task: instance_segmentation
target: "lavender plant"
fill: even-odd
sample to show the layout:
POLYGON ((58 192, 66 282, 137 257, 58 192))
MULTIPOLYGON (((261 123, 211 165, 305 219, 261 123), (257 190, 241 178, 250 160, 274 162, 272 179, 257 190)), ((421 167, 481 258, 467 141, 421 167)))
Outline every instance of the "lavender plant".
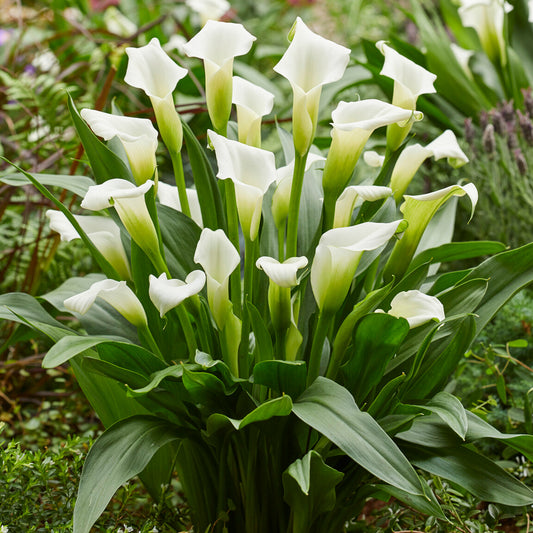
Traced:
POLYGON ((404 194, 420 163, 427 157, 446 158, 456 165, 467 161, 451 131, 426 146, 404 146, 414 121, 423 118, 417 108, 418 96, 434 91, 435 76, 381 43, 385 63, 382 74, 395 83, 392 104, 371 99, 339 103, 332 116, 331 144, 324 157, 313 147, 322 87, 341 79, 350 60, 350 50, 315 34, 298 18, 289 34, 290 46, 273 70, 288 80, 293 92, 292 134, 280 133, 286 164, 277 169, 275 154, 260 147, 259 125, 270 104, 256 108, 258 89, 232 79, 233 58, 248 53, 255 39, 242 25, 210 21, 183 47, 186 55, 204 61, 206 103, 213 128, 206 133, 217 163, 216 176, 202 146, 175 108, 173 92, 187 72, 170 60, 156 40, 141 48, 128 50, 127 82, 149 95, 161 137, 172 158, 176 187, 160 184, 155 155, 159 137, 150 120, 77 109, 70 101, 73 120, 91 163, 95 184, 88 187, 81 206, 100 215, 73 215, 36 177, 19 171, 59 208, 48 217, 63 239, 81 238, 104 273, 71 280, 37 300, 23 293, 0 296, 0 316, 33 326, 57 342, 42 362, 47 368, 70 362, 84 392, 107 428, 87 456, 74 513, 74 533, 87 533, 121 484, 138 474, 156 500, 176 472, 190 507, 194 531, 339 533, 371 495, 388 494, 425 513, 447 519, 430 487, 414 467, 451 481, 482 499, 519 508, 533 504, 533 492, 478 450, 478 440, 499 439, 521 454, 533 457, 533 437, 503 434, 463 407, 457 398, 441 389, 478 332, 511 295, 533 279, 533 244, 510 252, 491 242, 450 243, 446 236, 453 219, 434 216, 453 197, 468 196, 474 210, 478 190, 471 182, 416 196, 404 194), (384 164, 372 183, 351 182, 355 166, 373 130, 388 127, 384 164), (440 262, 496 254, 470 271, 439 273, 440 262), (42 304, 78 318, 86 332, 77 332, 50 314, 42 304), (229 125, 233 101, 237 104, 238 141, 229 125), (181 158, 183 140, 193 174, 186 176, 181 158))

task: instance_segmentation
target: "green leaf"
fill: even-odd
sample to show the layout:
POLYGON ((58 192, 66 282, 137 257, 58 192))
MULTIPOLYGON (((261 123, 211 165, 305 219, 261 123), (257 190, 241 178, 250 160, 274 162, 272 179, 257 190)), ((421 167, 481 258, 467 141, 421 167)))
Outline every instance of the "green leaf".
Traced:
MULTIPOLYGON (((89 177, 77 175, 62 175, 38 173, 34 173, 33 175, 37 181, 43 185, 59 187, 67 190, 81 197, 84 197, 89 187, 94 185, 94 181, 89 177)), ((10 174, 6 175, 0 176, 0 182, 2 182, 12 186, 24 186, 31 183, 24 174, 10 174)))
POLYGON ((452 430, 464 440, 468 428, 467 415, 463 406, 459 400, 454 396, 444 391, 441 391, 434 396, 430 401, 425 404, 424 408, 438 415, 443 421, 447 423, 452 430))
POLYGON ((252 328, 256 341, 254 351, 258 353, 254 360, 261 361, 268 361, 274 359, 272 340, 264 319, 254 305, 250 302, 246 300, 246 305, 252 328))
POLYGON ((433 492, 428 490, 423 497, 410 494, 395 487, 388 485, 377 485, 378 488, 397 499, 405 503, 409 506, 429 516, 434 516, 442 520, 447 520, 447 518, 439 504, 433 492))
POLYGON ((355 331, 353 343, 353 349, 347 362, 341 368, 346 388, 351 392, 357 403, 362 403, 367 397, 370 392, 382 379, 386 366, 395 355, 410 329, 407 320, 382 313, 374 313, 366 316, 360 321, 355 331), (377 336, 376 332, 381 332, 377 336))
POLYGON ((284 498, 291 508, 293 520, 293 533, 307 533, 318 516, 333 509, 336 501, 335 487, 342 479, 344 474, 325 464, 320 454, 311 449, 302 459, 298 459, 291 464, 283 474, 284 498))
POLYGON ((346 389, 334 382, 320 376, 302 395, 293 406, 293 411, 297 417, 325 436, 336 445, 354 461, 380 479, 411 494, 423 496, 425 492, 422 483, 413 468, 397 446, 373 418, 368 414, 359 410, 350 394, 346 389))
POLYGON ((180 439, 180 435, 176 428, 168 424, 168 421, 149 416, 135 416, 118 422, 112 426, 97 439, 89 452, 84 464, 78 495, 74 511, 74 533, 89 533, 92 526, 106 507, 116 490, 129 479, 142 472, 156 452, 167 444, 180 439))
POLYGON ((410 454, 412 463, 422 469, 458 484, 482 500, 516 507, 533 504, 533 491, 519 481, 492 461, 467 447, 439 448, 426 449, 420 446, 412 446, 410 454))
POLYGON ((303 361, 290 361, 268 360, 259 362, 254 366, 253 373, 253 380, 254 384, 264 385, 280 393, 288 394, 291 398, 297 398, 305 389, 307 374, 306 363, 303 361))

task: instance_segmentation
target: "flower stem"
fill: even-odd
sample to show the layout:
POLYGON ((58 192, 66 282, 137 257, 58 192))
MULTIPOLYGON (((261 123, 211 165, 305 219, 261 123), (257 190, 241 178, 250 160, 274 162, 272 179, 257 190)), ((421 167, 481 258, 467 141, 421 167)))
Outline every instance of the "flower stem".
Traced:
POLYGON ((188 201, 186 190, 186 186, 181 155, 181 153, 179 152, 170 151, 170 154, 173 167, 176 185, 177 186, 179 199, 182 213, 189 217, 191 217, 190 207, 188 201))
POLYGON ((307 154, 301 155, 296 152, 295 159, 295 163, 292 182, 287 225, 287 233, 286 256, 288 258, 297 256, 297 243, 298 221, 301 195, 303 184, 307 154))
POLYGON ((312 343, 311 353, 309 359, 307 386, 311 385, 320 374, 320 367, 322 356, 324 342, 326 338, 329 327, 334 314, 326 312, 320 311, 312 343))
POLYGON ((281 264, 284 261, 285 251, 285 223, 283 223, 278 229, 278 259, 281 264))
POLYGON ((177 313, 180 323, 182 327, 189 354, 189 361, 194 363, 194 358, 196 353, 197 347, 194 330, 193 330, 189 316, 186 309, 183 305, 179 305, 175 308, 177 313))
POLYGON ((145 342, 155 355, 159 358, 164 361, 164 358, 147 324, 146 326, 138 328, 138 332, 141 342, 145 342))
MULTIPOLYGON (((238 218, 234 185, 230 179, 226 179, 224 183, 225 187, 225 193, 228 233, 228 238, 240 253, 238 218)), ((233 304, 235 313, 239 318, 241 315, 241 278, 240 269, 237 268, 230 276, 230 298, 233 304)))
POLYGON ((253 295, 253 283, 255 267, 256 253, 257 248, 256 246, 257 240, 253 241, 245 237, 244 279, 243 302, 241 341, 239 351, 239 375, 246 378, 248 374, 248 359, 249 339, 250 323, 248 310, 246 308, 246 302, 252 303, 253 295))

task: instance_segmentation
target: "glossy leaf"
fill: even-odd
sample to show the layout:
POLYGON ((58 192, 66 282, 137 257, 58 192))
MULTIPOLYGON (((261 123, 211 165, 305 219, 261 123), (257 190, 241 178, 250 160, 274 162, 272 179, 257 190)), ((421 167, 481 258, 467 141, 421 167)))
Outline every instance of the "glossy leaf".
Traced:
MULTIPOLYGON (((92 185, 94 185, 94 181, 89 177, 77 175, 62 175, 38 173, 32 174, 37 181, 43 185, 58 187, 65 189, 81 197, 85 196, 88 189, 92 185)), ((2 182, 12 186, 24 186, 32 183, 30 181, 24 174, 8 174, 0 177, 0 182, 2 182)))
POLYGON ((280 393, 284 393, 288 395, 292 398, 297 398, 305 389, 307 373, 307 367, 305 361, 290 361, 269 360, 259 362, 254 366, 253 373, 253 380, 254 384, 264 385, 280 393))

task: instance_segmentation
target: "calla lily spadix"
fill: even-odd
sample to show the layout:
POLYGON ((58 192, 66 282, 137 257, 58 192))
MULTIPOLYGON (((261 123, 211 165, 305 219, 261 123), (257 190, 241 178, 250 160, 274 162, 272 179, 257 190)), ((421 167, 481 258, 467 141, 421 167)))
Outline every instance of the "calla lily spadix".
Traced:
MULTIPOLYGON (((431 320, 443 321, 445 317, 444 307, 438 298, 427 295, 417 290, 411 290, 398 293, 392 300, 390 310, 386 313, 399 318, 405 318, 408 322, 411 329, 419 326, 431 320)), ((376 312, 385 312, 382 310, 376 310, 376 312)))
MULTIPOLYGON (((158 183, 157 195, 159 202, 163 205, 170 207, 178 211, 182 212, 178 191, 177 187, 160 181, 158 183)), ((199 202, 197 190, 188 188, 186 192, 191 213, 191 217, 201 229, 203 227, 203 223, 200 205, 199 202)))
MULTIPOLYGON (((102 216, 86 216, 74 215, 76 220, 95 246, 121 277, 127 280, 131 279, 131 271, 125 250, 120 235, 120 228, 111 218, 102 216)), ((49 218, 50 224, 50 228, 60 234, 61 240, 67 242, 81 237, 67 218, 61 211, 53 210, 47 210, 45 214, 49 218)))
POLYGON ((233 94, 232 98, 237 110, 238 134, 240 142, 257 147, 261 147, 261 120, 263 116, 269 114, 272 110, 274 102, 274 95, 268 91, 238 76, 233 76, 233 94))
POLYGON ((225 133, 231 111, 232 99, 232 77, 234 57, 246 54, 250 49, 255 38, 241 24, 220 22, 212 20, 208 20, 203 29, 182 47, 188 56, 200 58, 204 61, 207 108, 215 131, 225 133))
POLYGON ((126 153, 134 179, 139 186, 153 177, 156 170, 157 131, 149 119, 113 115, 99 111, 87 109, 82 109, 80 113, 82 117, 87 123, 95 134, 107 140, 118 137, 122 144, 126 153))
POLYGON ((185 281, 174 279, 168 279, 166 273, 162 273, 159 277, 149 275, 149 296, 151 301, 159 311, 161 318, 170 310, 179 305, 186 299, 200 292, 204 286, 206 281, 206 276, 204 272, 200 270, 196 270, 188 274, 185 281))
POLYGON ((504 33, 505 15, 513 9, 513 6, 504 0, 462 0, 458 12, 464 26, 474 28, 478 35, 482 46, 489 59, 494 63, 499 63, 504 67, 507 61, 507 53, 504 33))
POLYGON ((345 227, 350 225, 352 215, 357 201, 367 201, 371 202, 389 197, 392 193, 392 189, 388 187, 369 185, 361 185, 357 186, 350 186, 346 188, 338 199, 335 206, 335 214, 333 228, 345 227))
POLYGON ((273 69, 289 81, 293 90, 293 136, 296 152, 301 156, 305 155, 309 149, 315 134, 319 104, 322 86, 341 79, 349 62, 350 50, 345 47, 319 36, 308 28, 299 16, 290 32, 292 40, 284 55, 273 69))
POLYGON ((388 223, 378 223, 368 222, 348 227, 331 229, 323 234, 316 249, 314 258, 311 268, 311 286, 318 306, 321 312, 332 313, 338 309, 346 297, 357 268, 360 259, 364 251, 373 250, 383 246, 395 233, 401 220, 388 223))
POLYGON ((147 318, 141 303, 133 292, 127 285, 125 281, 119 281, 108 279, 93 283, 88 290, 73 296, 64 301, 64 305, 69 311, 78 313, 84 315, 94 303, 97 298, 101 298, 117 310, 121 315, 138 328, 147 328, 147 318))
POLYGON ((182 144, 182 128, 180 119, 176 111, 172 94, 178 82, 187 75, 188 71, 175 63, 162 48, 157 38, 153 38, 147 45, 139 48, 127 47, 126 51, 128 58, 128 64, 124 80, 130 85, 143 90, 150 99, 153 107, 162 138, 169 150, 174 151, 180 151, 182 144))
POLYGON ((331 207, 348 182, 364 147, 374 130, 380 127, 395 123, 404 123, 410 120, 413 114, 411 110, 374 99, 352 102, 340 102, 332 114, 332 141, 324 169, 323 184, 327 208, 329 200, 331 207))
POLYGON ((96 211, 113 206, 116 210, 121 220, 131 237, 147 255, 157 268, 162 267, 162 261, 156 229, 148 211, 144 195, 155 183, 149 179, 142 185, 137 187, 130 182, 120 179, 111 179, 99 185, 90 186, 81 204, 83 208, 96 211))
POLYGON ((219 20, 225 13, 231 9, 230 3, 226 0, 185 0, 185 4, 194 11, 199 14, 202 26, 206 24, 208 20, 219 20))
POLYGON ((274 153, 230 140, 208 129, 208 137, 215 151, 218 167, 217 178, 222 179, 230 179, 234 182, 238 214, 242 229, 246 238, 252 241, 256 239, 259 228, 263 196, 277 176, 274 153))
MULTIPOLYGON (((394 87, 392 104, 412 111, 416 110, 416 104, 418 96, 422 94, 432 93, 436 92, 434 85, 436 76, 414 62, 401 55, 382 40, 375 44, 385 57, 384 65, 380 73, 394 80, 394 87)), ((387 144, 391 150, 396 150, 403 141, 409 132, 412 124, 409 123, 405 125, 389 125, 387 133, 387 144)))
POLYGON ((390 186, 394 192, 395 200, 399 202, 417 171, 424 161, 429 157, 433 156, 435 160, 446 158, 452 167, 457 168, 466 164, 469 160, 460 147, 454 133, 450 130, 447 130, 423 148, 420 144, 411 145, 406 147, 399 156, 392 173, 390 186))

